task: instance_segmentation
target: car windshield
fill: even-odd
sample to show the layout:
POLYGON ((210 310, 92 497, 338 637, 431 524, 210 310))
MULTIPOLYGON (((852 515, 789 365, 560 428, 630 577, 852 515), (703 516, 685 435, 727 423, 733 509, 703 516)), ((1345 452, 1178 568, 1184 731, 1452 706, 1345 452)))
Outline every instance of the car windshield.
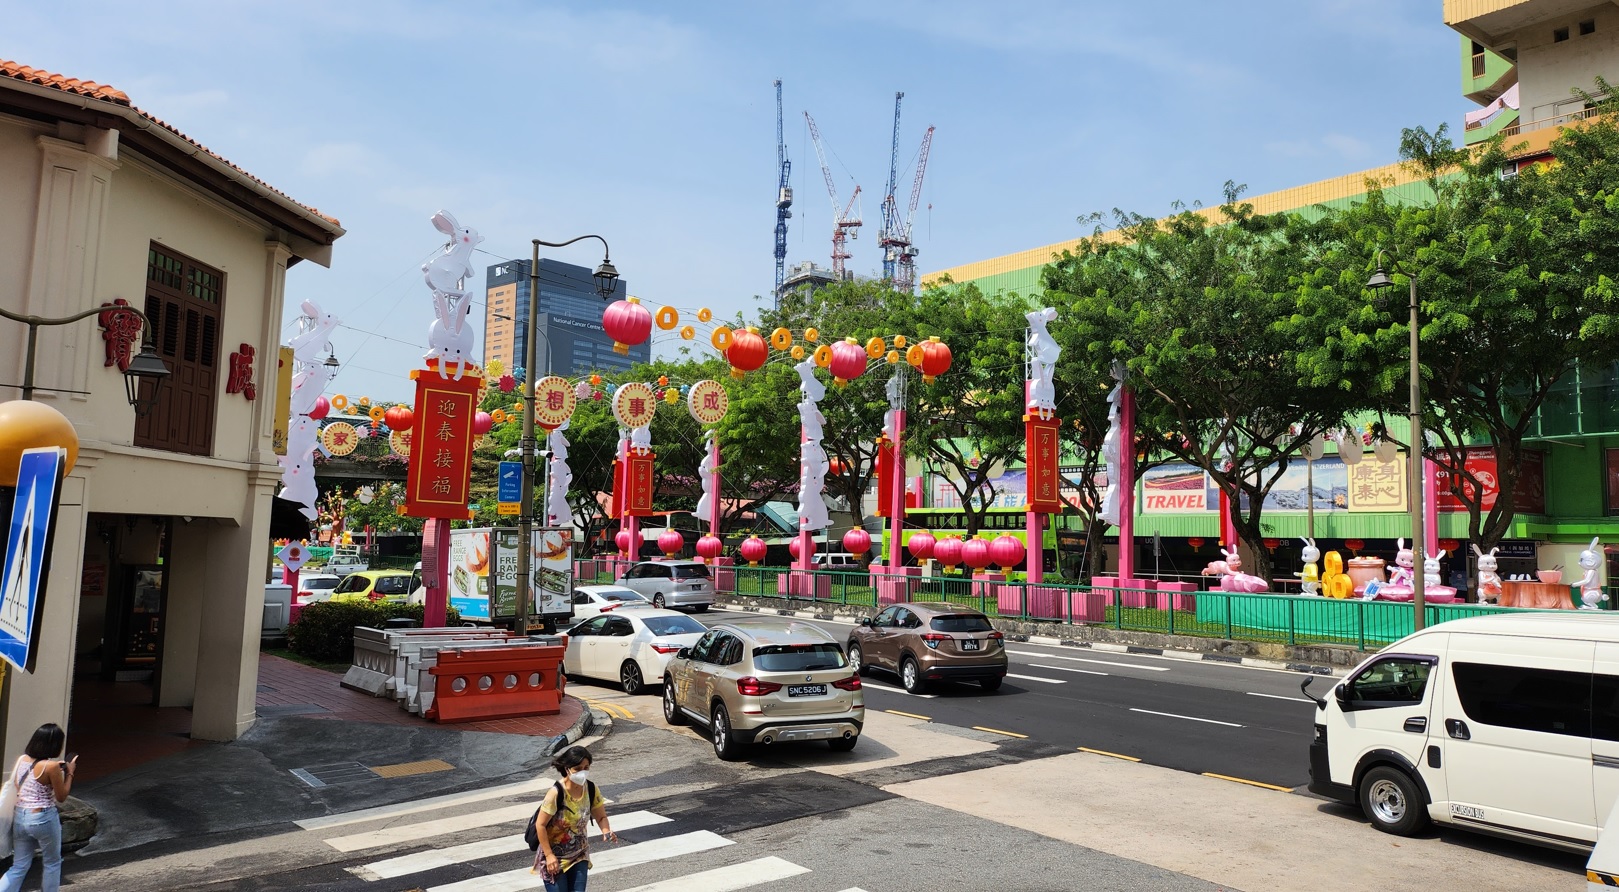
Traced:
POLYGON ((311 591, 321 591, 333 589, 337 586, 340 581, 337 577, 325 577, 323 578, 314 578, 305 580, 302 587, 306 590, 311 591))
POLYGON ((676 565, 672 568, 674 578, 678 579, 691 578, 708 578, 710 575, 706 565, 694 564, 692 565, 676 565))
POLYGON ((651 632, 655 635, 699 634, 708 631, 705 626, 688 616, 660 616, 658 617, 644 617, 643 621, 651 632))
POLYGON ((410 576, 384 576, 377 578, 375 585, 375 592, 385 595, 409 594, 410 576))
POLYGON ((754 662, 757 669, 763 672, 790 672, 842 668, 848 664, 841 649, 835 642, 801 645, 774 645, 759 647, 753 651, 754 662))
POLYGON ((964 633, 993 631, 993 627, 985 616, 973 614, 939 615, 932 619, 930 625, 933 630, 943 632, 964 633))

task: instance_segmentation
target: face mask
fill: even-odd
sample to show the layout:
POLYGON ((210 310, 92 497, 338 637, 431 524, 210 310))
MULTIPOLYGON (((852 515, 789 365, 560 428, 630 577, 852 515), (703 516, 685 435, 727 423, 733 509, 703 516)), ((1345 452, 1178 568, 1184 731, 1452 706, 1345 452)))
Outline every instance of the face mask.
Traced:
POLYGON ((589 774, 588 770, 579 770, 572 773, 571 778, 574 783, 581 785, 587 784, 589 778, 589 774))

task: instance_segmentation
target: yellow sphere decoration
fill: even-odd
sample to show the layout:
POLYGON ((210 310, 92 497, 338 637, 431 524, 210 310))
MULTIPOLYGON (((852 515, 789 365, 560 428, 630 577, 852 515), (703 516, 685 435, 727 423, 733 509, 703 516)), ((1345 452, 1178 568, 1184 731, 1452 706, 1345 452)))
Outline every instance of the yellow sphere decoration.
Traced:
POLYGON ((920 370, 923 359, 923 350, 921 344, 913 344, 908 349, 905 357, 908 364, 920 370))
POLYGON ((824 344, 817 348, 814 354, 814 360, 817 366, 823 368, 829 367, 832 357, 832 352, 830 346, 824 344))
POLYGON ((385 417, 385 411, 383 407, 379 406, 372 406, 369 411, 368 416, 372 421, 383 421, 385 417))
POLYGON ((817 342, 819 338, 819 334, 818 329, 812 327, 806 329, 804 333, 804 337, 806 341, 813 343, 817 342))
POLYGON ((679 312, 674 308, 666 305, 660 308, 655 316, 655 322, 661 330, 673 330, 679 322, 679 312))
POLYGON ((732 341, 732 331, 729 327, 721 325, 715 329, 711 337, 711 344, 717 350, 724 352, 730 345, 732 341))
POLYGON ((793 340, 792 334, 790 330, 784 327, 779 327, 772 332, 770 338, 771 346, 778 351, 786 351, 792 346, 793 340))
POLYGON ((905 349, 907 345, 907 338, 902 335, 896 335, 893 340, 893 346, 897 349, 905 349))
POLYGON ((370 405, 370 401, 369 397, 365 397, 361 396, 357 401, 357 406, 366 406, 370 405))
POLYGON ((884 354, 886 345, 884 339, 880 337, 872 337, 866 342, 865 349, 868 357, 874 359, 880 357, 884 354))
POLYGON ((886 354, 886 360, 888 364, 897 364, 900 358, 900 356, 897 350, 889 350, 886 354))
POLYGON ((345 411, 349 406, 348 398, 343 394, 337 394, 328 401, 331 409, 341 412, 345 411))
POLYGON ((794 360, 802 360, 805 355, 805 348, 801 345, 794 345, 789 353, 794 360))
POLYGON ((55 408, 40 402, 17 400, 0 403, 0 486, 14 487, 17 483, 21 454, 24 449, 57 446, 67 449, 66 473, 73 469, 79 452, 79 438, 71 422, 55 408))
POLYGON ((504 409, 496 408, 490 413, 492 422, 495 424, 499 424, 504 423, 507 419, 507 415, 504 409))
POLYGON ((695 333, 693 326, 687 325, 681 328, 679 332, 680 337, 685 340, 690 340, 694 339, 695 333))
POLYGON ((706 308, 699 308, 697 315, 698 322, 704 323, 708 322, 712 319, 713 315, 710 309, 706 308))

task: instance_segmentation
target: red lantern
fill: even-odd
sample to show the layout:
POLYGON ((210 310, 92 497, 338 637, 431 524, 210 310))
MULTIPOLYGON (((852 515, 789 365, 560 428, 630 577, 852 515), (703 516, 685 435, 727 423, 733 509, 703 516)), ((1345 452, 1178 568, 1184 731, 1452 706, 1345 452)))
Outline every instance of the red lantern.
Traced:
POLYGON ((937 376, 945 373, 950 367, 952 360, 952 354, 948 346, 935 337, 931 337, 928 341, 922 343, 923 355, 921 369, 924 383, 931 384, 937 376))
POLYGON ((328 415, 330 408, 330 402, 326 396, 319 396, 315 401, 314 405, 308 413, 308 417, 313 420, 322 420, 328 415))
POLYGON ((989 543, 981 538, 973 538, 963 543, 961 558, 962 562, 976 571, 983 570, 991 561, 989 543))
POLYGON ((1199 549, 1205 544, 1205 540, 1200 537, 1192 537, 1188 539, 1188 543, 1194 550, 1199 549))
POLYGON ((848 382, 857 378, 864 373, 868 357, 867 351, 852 337, 831 345, 832 357, 828 367, 834 377, 834 384, 839 387, 845 387, 848 382))
POLYGON ((1459 540, 1448 538, 1438 540, 1438 545, 1440 549, 1448 554, 1455 554, 1461 545, 1459 540))
POLYGON ((412 427, 414 422, 413 411, 409 406, 397 405, 385 410, 385 422, 392 431, 409 431, 412 427))
POLYGON ((1266 538, 1262 540, 1265 547, 1272 552, 1281 544, 1281 540, 1277 538, 1266 538))
POLYGON ((843 474, 845 467, 843 461, 839 458, 835 456, 829 458, 828 469, 831 474, 836 476, 843 474))
POLYGON ((1023 560, 1026 552, 1023 542, 1015 537, 1008 535, 1003 535, 990 542, 989 551, 991 561, 1003 570, 1009 570, 1023 560))
POLYGON ((923 531, 911 535, 906 543, 906 548, 915 559, 919 561, 928 559, 934 555, 937 539, 929 532, 923 531))
POLYGON ((475 414, 472 428, 474 435, 481 435, 486 433, 493 427, 493 422, 492 415, 487 412, 480 411, 475 414))
POLYGON ((630 347, 641 344, 649 338, 653 321, 652 314, 639 303, 639 298, 632 297, 616 301, 607 307, 603 316, 603 329, 614 341, 613 349, 616 353, 627 355, 630 347))
POLYGON ((963 550, 963 542, 957 537, 947 537, 936 541, 933 550, 933 558, 948 569, 953 568, 962 562, 963 550))
MULTIPOLYGON (((800 541, 798 537, 794 537, 789 544, 789 553, 794 560, 800 559, 800 541)), ((809 545, 809 554, 813 556, 816 552, 816 546, 812 538, 809 545)))
POLYGON ((740 552, 743 558, 749 562, 750 566, 758 566, 759 562, 767 555, 767 544, 756 535, 750 537, 740 545, 740 552))
POLYGON ((1345 547, 1356 553, 1365 547, 1364 541, 1359 539, 1350 539, 1345 541, 1345 547))
POLYGON ((850 528, 841 539, 845 551, 855 555, 861 555, 867 552, 871 546, 871 535, 862 528, 850 528))
POLYGON ((668 557, 673 557, 684 548, 684 538, 680 532, 666 528, 657 539, 658 548, 668 557))
POLYGON ((638 533, 632 539, 628 530, 620 530, 615 536, 614 540, 621 555, 638 558, 641 545, 644 541, 642 536, 638 533))
POLYGON ((696 551, 700 558, 709 561, 719 558, 723 551, 723 541, 712 534, 705 534, 696 542, 696 551))
POLYGON ((733 332, 731 343, 724 351, 727 359, 732 367, 731 374, 739 379, 747 372, 760 368, 768 358, 768 348, 765 341, 752 327, 733 332))

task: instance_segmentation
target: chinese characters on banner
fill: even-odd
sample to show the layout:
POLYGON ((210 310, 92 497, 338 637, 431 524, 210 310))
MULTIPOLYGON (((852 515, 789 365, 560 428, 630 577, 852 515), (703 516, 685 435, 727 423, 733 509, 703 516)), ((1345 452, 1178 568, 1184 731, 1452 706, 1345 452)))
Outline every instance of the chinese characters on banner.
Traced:
POLYGON ((571 384, 564 378, 557 376, 547 376, 535 382, 535 421, 536 425, 547 430, 554 430, 569 420, 576 406, 577 397, 571 384))
POLYGON ((229 356, 229 371, 226 386, 226 393, 242 393, 247 400, 252 401, 256 399, 256 387, 252 380, 255 358, 255 350, 251 344, 242 343, 237 351, 229 356))
POLYGON ((1059 439, 1060 421, 1054 417, 1042 419, 1037 415, 1025 415, 1028 511, 1039 513, 1060 513, 1062 509, 1060 494, 1061 480, 1059 469, 1060 454, 1059 439))
POLYGON ((876 471, 878 496, 877 517, 891 517, 892 489, 891 476, 894 472, 894 454, 893 441, 883 435, 877 439, 878 450, 876 464, 876 471))
MULTIPOLYGON (((1513 506, 1515 511, 1530 514, 1545 514, 1545 500, 1544 456, 1540 452, 1526 451, 1521 454, 1518 479, 1513 506)), ((1471 447, 1467 449, 1464 465, 1466 470, 1480 481, 1484 489, 1481 510, 1488 512, 1492 509, 1498 493, 1497 460, 1492 447, 1471 447)), ((1468 509, 1452 488, 1451 474, 1443 468, 1435 467, 1434 472, 1438 511, 1463 512, 1468 509)), ((1473 484, 1464 477, 1455 482, 1469 493, 1473 484)))
POLYGON ((638 453, 631 449, 626 460, 627 500, 624 506, 624 513, 629 516, 649 516, 653 513, 654 469, 654 454, 650 452, 638 453))
POLYGON ((405 504, 401 512, 412 517, 450 519, 470 519, 473 513, 468 509, 472 451, 474 436, 472 428, 482 378, 469 374, 458 380, 419 370, 411 373, 417 385, 405 504))
POLYGON ((1407 460, 1403 455, 1390 462, 1380 462, 1368 454, 1358 463, 1347 466, 1347 509, 1352 512, 1403 512, 1407 510, 1407 460))

